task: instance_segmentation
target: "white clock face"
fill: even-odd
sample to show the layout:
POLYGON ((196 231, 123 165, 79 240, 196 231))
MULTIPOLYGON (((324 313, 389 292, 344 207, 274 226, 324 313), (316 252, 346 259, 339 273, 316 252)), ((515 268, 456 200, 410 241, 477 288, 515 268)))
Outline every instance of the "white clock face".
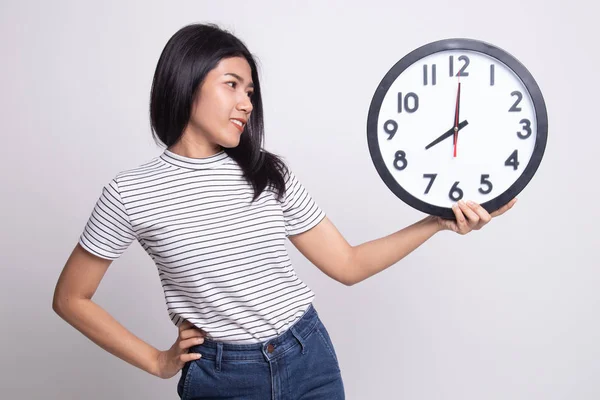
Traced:
POLYGON ((449 208, 460 199, 482 203, 492 200, 509 189, 520 177, 534 154, 538 127, 534 103, 524 83, 509 67, 499 60, 484 53, 468 50, 444 50, 428 55, 412 63, 396 77, 383 97, 377 119, 376 138, 383 163, 395 181, 408 193, 424 203, 449 208), (447 132, 458 126, 456 146, 454 130, 449 137, 447 132), (438 142, 434 142, 446 133, 446 137, 438 142), (459 102, 457 119, 457 97, 459 102))

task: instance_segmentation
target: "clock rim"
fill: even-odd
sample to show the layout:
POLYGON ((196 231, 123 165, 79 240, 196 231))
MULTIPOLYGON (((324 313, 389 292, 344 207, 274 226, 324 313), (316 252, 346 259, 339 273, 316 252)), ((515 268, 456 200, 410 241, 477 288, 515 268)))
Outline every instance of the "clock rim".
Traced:
POLYGON ((532 75, 518 59, 506 51, 494 45, 477 39, 463 38, 452 38, 440 40, 426 44, 410 52, 400 59, 386 74, 379 84, 372 99, 368 113, 367 126, 367 139, 371 158, 380 177, 392 192, 403 201, 414 208, 427 214, 439 216, 446 219, 456 219, 452 208, 439 206, 427 203, 408 192, 394 179, 383 159, 379 145, 377 133, 379 114, 383 100, 389 89, 399 75, 410 66, 421 59, 435 53, 451 50, 468 50, 482 53, 497 59, 511 69, 523 83, 532 100, 535 112, 537 125, 536 140, 532 155, 525 169, 513 184, 506 191, 480 205, 490 213, 500 208, 521 192, 529 183, 538 169, 544 154, 547 141, 548 121, 546 106, 541 90, 532 75))

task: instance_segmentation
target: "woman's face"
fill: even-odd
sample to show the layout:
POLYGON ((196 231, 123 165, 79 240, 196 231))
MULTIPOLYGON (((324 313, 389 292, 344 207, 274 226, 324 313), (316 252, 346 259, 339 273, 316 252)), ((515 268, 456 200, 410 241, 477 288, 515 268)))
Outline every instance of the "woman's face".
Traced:
POLYGON ((232 57, 221 60, 215 68, 208 73, 194 100, 190 119, 182 137, 182 141, 193 143, 194 148, 203 150, 204 156, 208 156, 220 151, 221 147, 230 148, 236 147, 239 143, 241 135, 245 128, 253 108, 250 97, 254 91, 250 66, 244 57, 232 57))

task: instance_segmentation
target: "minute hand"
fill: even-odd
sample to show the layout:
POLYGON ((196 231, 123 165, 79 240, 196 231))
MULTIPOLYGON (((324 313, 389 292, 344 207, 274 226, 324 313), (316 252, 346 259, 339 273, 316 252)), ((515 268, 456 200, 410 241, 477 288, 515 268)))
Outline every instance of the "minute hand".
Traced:
MULTIPOLYGON (((455 131, 454 128, 450 128, 449 130, 429 144, 425 147, 426 150, 432 147, 445 139, 446 139, 454 135, 455 131)), ((459 131, 469 124, 467 120, 465 120, 458 125, 458 131, 459 131)))

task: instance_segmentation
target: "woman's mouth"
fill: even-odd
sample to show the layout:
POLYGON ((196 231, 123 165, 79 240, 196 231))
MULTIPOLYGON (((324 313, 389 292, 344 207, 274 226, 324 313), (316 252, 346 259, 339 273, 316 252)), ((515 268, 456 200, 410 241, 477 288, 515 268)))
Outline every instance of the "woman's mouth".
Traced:
POLYGON ((231 120, 231 123, 241 132, 243 132, 245 125, 245 124, 238 120, 231 120))

